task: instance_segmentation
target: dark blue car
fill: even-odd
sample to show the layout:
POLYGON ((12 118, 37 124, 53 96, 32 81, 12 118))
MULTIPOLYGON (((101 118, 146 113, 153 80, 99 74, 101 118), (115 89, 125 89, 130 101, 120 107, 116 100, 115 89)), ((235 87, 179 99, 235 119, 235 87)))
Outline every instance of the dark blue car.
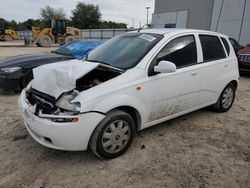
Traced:
POLYGON ((62 46, 56 49, 49 53, 43 53, 31 54, 16 56, 9 58, 0 61, 0 93, 10 93, 17 92, 23 89, 29 82, 33 78, 32 69, 41 65, 62 61, 74 59, 82 59, 87 53, 101 44, 102 44, 102 40, 78 40, 62 46))

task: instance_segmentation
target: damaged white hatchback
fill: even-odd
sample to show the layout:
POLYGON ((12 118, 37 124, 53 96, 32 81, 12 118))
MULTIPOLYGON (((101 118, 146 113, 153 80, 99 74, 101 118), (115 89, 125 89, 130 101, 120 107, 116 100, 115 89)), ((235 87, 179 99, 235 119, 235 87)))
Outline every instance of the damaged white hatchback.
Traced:
POLYGON ((85 150, 89 148, 98 156, 102 158, 114 158, 124 153, 132 143, 135 132, 159 123, 207 106, 213 106, 217 111, 224 112, 230 109, 233 103, 239 78, 237 58, 227 36, 207 31, 176 29, 148 29, 128 33, 117 36, 103 44, 89 53, 85 60, 74 60, 41 66, 33 70, 34 79, 22 92, 19 98, 19 107, 26 127, 32 137, 41 144, 48 147, 63 150, 85 150))

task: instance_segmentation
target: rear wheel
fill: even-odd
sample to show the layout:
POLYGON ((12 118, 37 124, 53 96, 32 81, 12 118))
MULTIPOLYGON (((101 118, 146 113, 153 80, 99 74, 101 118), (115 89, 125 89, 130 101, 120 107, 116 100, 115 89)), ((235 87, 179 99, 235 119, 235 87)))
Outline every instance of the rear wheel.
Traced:
POLYGON ((41 47, 50 47, 52 44, 52 39, 47 35, 43 35, 39 37, 38 42, 41 47))
POLYGON ((75 38, 73 36, 69 35, 70 36, 66 36, 65 39, 65 44, 67 44, 75 40, 75 38))
POLYGON ((92 135, 90 141, 90 148, 95 155, 101 158, 113 158, 117 157, 121 155, 128 149, 132 142, 135 134, 135 123, 133 119, 130 115, 123 111, 119 110, 114 110, 109 113, 104 120, 100 123, 99 124, 92 135))
POLYGON ((221 94, 216 104, 213 105, 213 107, 216 111, 221 112, 225 112, 229 110, 233 104, 235 97, 235 93, 236 89, 234 85, 231 83, 229 83, 224 89, 221 94))
POLYGON ((10 41, 14 39, 9 35, 5 35, 4 38, 5 41, 10 41))

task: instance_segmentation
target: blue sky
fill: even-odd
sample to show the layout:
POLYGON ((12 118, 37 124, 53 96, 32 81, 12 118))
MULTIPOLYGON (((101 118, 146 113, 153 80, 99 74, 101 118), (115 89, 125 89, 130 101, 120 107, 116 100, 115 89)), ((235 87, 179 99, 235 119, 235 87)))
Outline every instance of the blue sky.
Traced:
MULTIPOLYGON (((134 19, 135 27, 139 26, 140 20, 144 25, 146 22, 146 11, 145 7, 150 6, 151 8, 149 12, 150 14, 150 20, 152 14, 154 11, 154 0, 85 0, 82 2, 98 5, 101 11, 102 15, 102 20, 109 20, 119 22, 123 22, 127 23, 129 27, 132 26, 132 19, 134 19)), ((0 16, 7 20, 13 19, 19 21, 23 21, 29 18, 39 18, 40 8, 44 7, 48 5, 54 8, 63 8, 65 11, 68 17, 71 16, 71 10, 75 8, 76 5, 79 0, 0 0, 0 16)))

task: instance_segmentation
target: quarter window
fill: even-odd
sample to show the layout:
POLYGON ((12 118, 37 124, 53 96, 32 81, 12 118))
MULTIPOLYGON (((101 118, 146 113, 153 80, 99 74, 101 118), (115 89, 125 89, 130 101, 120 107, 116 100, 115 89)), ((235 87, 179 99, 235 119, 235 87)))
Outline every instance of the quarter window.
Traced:
POLYGON ((199 35, 199 36, 201 43, 203 54, 203 60, 204 62, 209 61, 221 59, 226 58, 226 55, 222 45, 218 37, 209 35, 199 35))
POLYGON ((197 50, 194 36, 190 35, 189 36, 185 36, 177 38, 168 43, 161 51, 157 56, 158 62, 162 60, 170 61, 171 62, 175 63, 176 67, 179 68, 184 67, 197 63, 197 50))

